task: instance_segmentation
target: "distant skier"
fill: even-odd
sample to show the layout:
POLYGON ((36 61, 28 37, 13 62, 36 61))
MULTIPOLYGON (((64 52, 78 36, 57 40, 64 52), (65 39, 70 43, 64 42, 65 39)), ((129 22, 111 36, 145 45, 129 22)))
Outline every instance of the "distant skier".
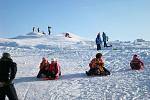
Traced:
POLYGON ((6 95, 7 96, 9 100, 18 100, 18 98, 14 85, 12 81, 13 81, 16 75, 17 71, 17 64, 14 62, 13 61, 11 58, 9 53, 3 53, 3 54, 0 60, 0 100, 5 100, 6 95))
POLYGON ((48 33, 50 36, 51 33, 51 29, 50 31, 51 27, 49 25, 48 27, 48 33))
POLYGON ((133 57, 130 63, 131 69, 136 70, 144 69, 144 63, 140 60, 136 54, 134 55, 133 56, 133 57))
POLYGON ((32 31, 33 29, 33 33, 35 31, 35 27, 33 27, 32 31))
POLYGON ((101 46, 102 42, 100 34, 100 32, 99 32, 96 38, 96 40, 97 50, 101 50, 101 46))
POLYGON ((49 63, 47 59, 43 57, 42 60, 42 62, 40 64, 40 70, 37 76, 37 78, 44 78, 48 76, 49 63))
POLYGON ((102 58, 102 54, 101 53, 97 53, 96 56, 96 58, 93 58, 89 64, 90 70, 87 72, 85 73, 89 76, 94 75, 103 75, 101 76, 105 75, 103 76, 110 75, 110 73, 104 66, 104 62, 102 58))

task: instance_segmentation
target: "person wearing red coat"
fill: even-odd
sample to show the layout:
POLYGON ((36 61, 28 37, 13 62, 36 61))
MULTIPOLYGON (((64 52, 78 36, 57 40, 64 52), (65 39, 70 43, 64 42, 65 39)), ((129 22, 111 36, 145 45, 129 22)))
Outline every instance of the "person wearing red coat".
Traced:
POLYGON ((41 61, 39 68, 40 68, 39 74, 38 72, 37 78, 40 78, 47 77, 49 67, 49 63, 47 59, 43 57, 42 59, 42 63, 41 61))
POLYGON ((140 60, 136 54, 134 55, 133 56, 133 57, 130 63, 131 69, 135 70, 139 70, 144 68, 144 63, 140 60))
POLYGON ((54 79, 58 79, 61 74, 60 68, 60 64, 57 62, 56 58, 52 58, 51 61, 49 68, 49 78, 54 79))

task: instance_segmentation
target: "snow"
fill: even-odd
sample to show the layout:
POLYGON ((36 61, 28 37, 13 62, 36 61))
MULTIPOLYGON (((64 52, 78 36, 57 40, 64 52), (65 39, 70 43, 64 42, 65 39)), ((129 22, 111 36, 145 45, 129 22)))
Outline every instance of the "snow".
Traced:
POLYGON ((73 37, 71 38, 64 37, 63 33, 55 35, 44 35, 41 33, 32 33, 32 32, 25 35, 12 38, 8 39, 0 38, 0 55, 4 52, 8 52, 12 55, 12 59, 17 63, 18 70, 14 82, 19 99, 20 100, 149 100, 150 98, 150 53, 150 41, 133 42, 129 42, 113 41, 108 43, 114 46, 110 48, 102 48, 101 52, 105 61, 105 66, 111 73, 111 75, 102 77, 89 77, 85 75, 85 71, 89 70, 88 65, 90 61, 95 55, 97 53, 95 43, 94 41, 86 40, 75 35, 72 33, 69 34, 73 37), (49 61, 53 57, 57 58, 61 66, 62 76, 57 80, 47 80, 37 79, 36 76, 39 70, 39 65, 41 61, 42 57, 47 57, 49 61), (138 54, 144 62, 145 66, 144 70, 136 71, 132 71, 130 68, 129 63, 131 59, 133 54, 138 54))

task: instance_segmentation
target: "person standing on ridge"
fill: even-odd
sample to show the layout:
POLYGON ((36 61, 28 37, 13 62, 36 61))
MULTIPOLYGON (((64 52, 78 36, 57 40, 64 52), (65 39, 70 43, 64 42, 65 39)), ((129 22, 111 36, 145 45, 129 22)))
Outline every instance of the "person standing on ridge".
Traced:
POLYGON ((33 33, 35 31, 35 27, 33 27, 32 31, 33 29, 33 33))
POLYGON ((48 27, 48 33, 50 36, 51 33, 51 29, 50 31, 51 27, 49 25, 48 27))
POLYGON ((0 100, 5 100, 6 95, 7 96, 9 100, 18 100, 17 94, 13 83, 12 81, 13 81, 16 75, 17 69, 17 64, 14 62, 13 61, 11 58, 9 53, 3 53, 1 58, 0 61, 0 100))
POLYGON ((39 26, 37 29, 38 32, 40 32, 39 26))

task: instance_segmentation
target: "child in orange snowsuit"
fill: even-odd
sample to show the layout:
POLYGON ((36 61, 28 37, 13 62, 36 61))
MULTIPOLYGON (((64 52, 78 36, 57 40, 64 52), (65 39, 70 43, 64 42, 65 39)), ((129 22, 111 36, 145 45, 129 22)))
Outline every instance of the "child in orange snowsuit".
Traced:
POLYGON ((135 70, 139 70, 144 68, 144 63, 140 60, 136 54, 134 55, 133 56, 133 57, 130 63, 131 69, 135 70))
POLYGON ((96 58, 93 58, 89 64, 90 69, 88 73, 87 71, 87 75, 110 75, 110 73, 104 66, 104 62, 102 58, 102 54, 101 53, 97 53, 96 56, 96 58))
POLYGON ((49 63, 47 59, 43 57, 42 60, 42 62, 40 64, 40 70, 37 76, 37 78, 42 78, 47 76, 49 67, 49 63))

